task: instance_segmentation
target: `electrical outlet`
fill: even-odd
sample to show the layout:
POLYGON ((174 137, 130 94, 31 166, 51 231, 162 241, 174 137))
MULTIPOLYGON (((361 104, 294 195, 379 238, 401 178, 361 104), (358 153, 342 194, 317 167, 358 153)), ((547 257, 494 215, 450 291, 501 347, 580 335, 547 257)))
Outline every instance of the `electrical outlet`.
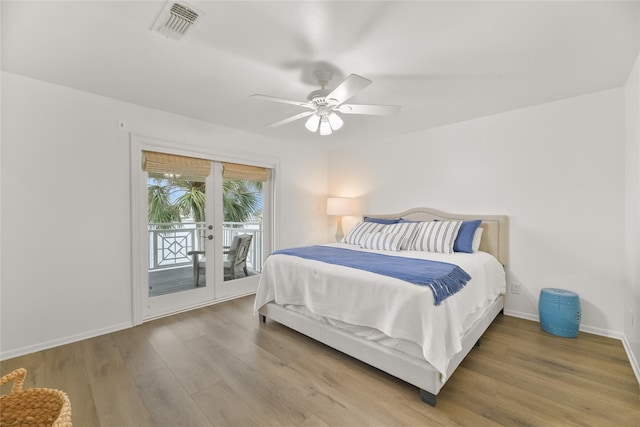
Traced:
POLYGON ((511 293, 514 294, 520 294, 521 288, 521 287, 520 283, 516 282, 512 282, 511 287, 511 293))

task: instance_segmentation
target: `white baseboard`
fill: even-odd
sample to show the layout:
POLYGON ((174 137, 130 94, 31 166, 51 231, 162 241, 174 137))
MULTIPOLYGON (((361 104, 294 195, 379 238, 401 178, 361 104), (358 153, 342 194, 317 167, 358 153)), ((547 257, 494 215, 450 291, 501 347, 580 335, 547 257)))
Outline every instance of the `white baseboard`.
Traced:
POLYGON ((44 342, 7 351, 0 354, 0 360, 4 361, 5 360, 48 349, 60 346, 106 334, 129 328, 133 326, 133 322, 126 322, 114 325, 107 327, 84 332, 79 334, 60 338, 44 342))
MULTIPOLYGON (((623 338, 623 333, 595 327, 587 325, 581 324, 579 328, 580 331, 593 334, 610 338, 621 339, 623 338)), ((514 317, 522 318, 528 320, 539 322, 539 316, 533 314, 511 310, 505 309, 505 314, 514 317)))
POLYGON ((640 365, 634 355, 631 348, 631 344, 629 343, 628 339, 625 334, 622 339, 622 342, 628 357, 633 370, 640 387, 640 365))
MULTIPOLYGON (((0 361, 6 360, 32 353, 79 341, 129 328, 134 326, 132 322, 126 322, 108 327, 85 332, 84 333, 45 342, 8 351, 0 354, 0 361)), ((630 363, 637 380, 640 386, 640 364, 632 352, 630 343, 625 335, 621 333, 585 325, 581 325, 580 330, 585 332, 607 337, 621 340, 630 363)), ((537 315, 505 309, 504 311, 505 315, 521 318, 538 322, 539 318, 537 315)))
POLYGON ((508 315, 514 317, 521 318, 537 322, 539 321, 539 319, 537 315, 533 315, 529 313, 521 312, 513 310, 505 309, 503 314, 508 315))
MULTIPOLYGON (((0 353, 0 361, 9 359, 71 343, 87 339, 133 327, 134 325, 133 321, 130 321, 104 328, 84 332, 80 334, 64 337, 20 348, 7 351, 0 353)), ((149 318, 144 319, 145 322, 158 318, 167 316, 223 302, 253 294, 255 294, 255 290, 251 290, 245 294, 231 296, 219 299, 194 306, 191 306, 180 310, 149 318)))
MULTIPOLYGON (((621 340, 626 353, 640 387, 640 366, 635 356, 632 351, 631 346, 627 338, 623 333, 595 327, 587 325, 580 325, 579 330, 584 332, 615 339, 621 340)), ((539 318, 537 315, 505 309, 504 313, 507 315, 534 321, 539 322, 539 318)))

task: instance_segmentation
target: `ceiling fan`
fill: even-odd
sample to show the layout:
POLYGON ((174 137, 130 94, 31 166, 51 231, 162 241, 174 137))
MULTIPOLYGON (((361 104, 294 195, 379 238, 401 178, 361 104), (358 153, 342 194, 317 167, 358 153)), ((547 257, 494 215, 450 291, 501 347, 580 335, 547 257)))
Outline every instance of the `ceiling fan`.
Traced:
POLYGON ((322 88, 308 93, 306 101, 299 101, 257 94, 250 96, 259 99, 295 105, 306 108, 310 110, 295 115, 268 125, 266 127, 277 127, 309 116, 304 126, 311 132, 319 131, 320 135, 329 135, 341 128, 344 122, 338 113, 345 114, 376 115, 390 115, 399 111, 400 106, 392 105, 379 105, 347 104, 343 103, 372 83, 371 80, 352 74, 345 79, 333 90, 326 89, 326 86, 333 77, 332 72, 325 70, 314 71, 314 76, 322 88))

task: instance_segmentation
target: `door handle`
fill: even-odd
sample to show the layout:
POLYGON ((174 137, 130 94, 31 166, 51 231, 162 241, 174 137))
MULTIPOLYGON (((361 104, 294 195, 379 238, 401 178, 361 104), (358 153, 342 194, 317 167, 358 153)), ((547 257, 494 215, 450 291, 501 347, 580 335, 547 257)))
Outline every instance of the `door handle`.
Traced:
POLYGON ((214 229, 213 228, 212 224, 211 226, 210 224, 207 228, 210 230, 214 229))
POLYGON ((214 236, 213 238, 213 235, 209 235, 206 237, 210 240, 213 240, 214 236))

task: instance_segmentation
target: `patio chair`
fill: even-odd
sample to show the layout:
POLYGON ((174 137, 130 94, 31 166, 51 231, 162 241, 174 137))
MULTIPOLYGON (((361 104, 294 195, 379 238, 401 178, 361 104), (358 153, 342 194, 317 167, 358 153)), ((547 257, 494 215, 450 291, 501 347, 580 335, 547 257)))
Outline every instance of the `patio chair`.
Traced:
POLYGON ((245 276, 249 275, 247 270, 246 261, 249 249, 253 236, 250 234, 244 234, 235 236, 230 247, 224 247, 224 254, 228 256, 224 263, 224 276, 225 280, 232 280, 238 277, 237 273, 241 270, 243 271, 245 276))
MULTIPOLYGON (((249 275, 246 264, 246 260, 253 235, 248 234, 244 234, 235 236, 230 246, 225 246, 223 253, 227 258, 224 262, 224 280, 232 280, 238 278, 238 273, 241 269, 247 277, 249 275)), ((199 256, 204 255, 205 251, 188 251, 187 255, 193 256, 193 273, 195 286, 199 286, 200 276, 206 273, 206 259, 199 256)))
POLYGON ((194 282, 195 286, 199 286, 200 274, 205 274, 206 270, 205 258, 200 258, 200 255, 204 255, 205 251, 188 251, 186 255, 193 256, 193 270, 194 282))

